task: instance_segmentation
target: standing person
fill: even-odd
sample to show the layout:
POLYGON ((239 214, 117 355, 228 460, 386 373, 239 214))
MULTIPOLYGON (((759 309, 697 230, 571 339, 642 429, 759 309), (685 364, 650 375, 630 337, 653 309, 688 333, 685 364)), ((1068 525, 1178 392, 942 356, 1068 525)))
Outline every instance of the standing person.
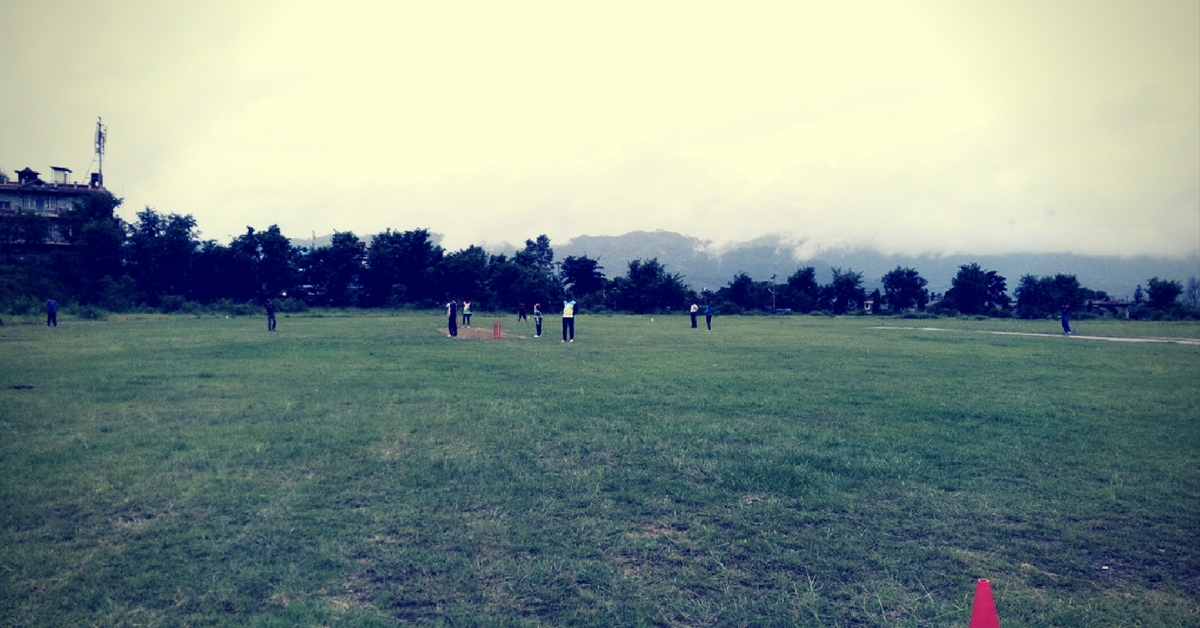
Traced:
POLYGON ((452 338, 457 338, 457 304, 455 300, 448 297, 448 301, 446 305, 446 312, 448 319, 448 336, 452 338))
POLYGON ((524 303, 520 301, 518 311, 518 322, 523 321, 528 321, 526 313, 526 307, 524 303))
POLYGON ((462 311, 463 327, 471 327, 471 302, 464 300, 463 305, 462 311))
POLYGON ((54 298, 50 298, 46 303, 47 319, 47 326, 56 327, 57 325, 57 303, 54 298))
POLYGON ((542 321, 543 323, 542 314, 540 308, 540 303, 535 303, 533 307, 533 313, 536 330, 536 337, 540 338, 542 333, 542 321))
POLYGON ((691 328, 696 330, 697 326, 698 305, 693 302, 690 307, 691 328))
POLYGON ((276 306, 273 299, 268 299, 265 306, 267 317, 268 331, 272 332, 276 330, 276 306))
POLYGON ((576 302, 569 297, 563 303, 562 328, 563 339, 562 342, 573 342, 575 328, 574 321, 576 302))
POLYGON ((713 307, 711 302, 707 302, 705 310, 706 322, 707 330, 710 331, 712 330, 711 325, 713 314, 713 307))
POLYGON ((1072 332, 1070 325, 1070 304, 1062 304, 1061 309, 1061 323, 1064 334, 1071 334, 1072 332))

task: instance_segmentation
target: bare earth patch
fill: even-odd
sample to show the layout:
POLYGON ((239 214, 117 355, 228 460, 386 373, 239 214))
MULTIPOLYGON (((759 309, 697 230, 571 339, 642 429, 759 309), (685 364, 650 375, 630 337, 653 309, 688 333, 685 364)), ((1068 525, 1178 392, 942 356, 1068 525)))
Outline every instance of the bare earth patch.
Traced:
MULTIPOLYGON (((487 327, 473 327, 467 328, 463 327, 459 327, 457 333, 457 338, 462 339, 489 340, 493 339, 493 329, 488 325, 487 327)), ((519 334, 515 334, 502 329, 500 339, 514 339, 525 338, 525 336, 519 334)), ((443 336, 448 336, 449 332, 448 328, 443 328, 440 330, 443 336)))

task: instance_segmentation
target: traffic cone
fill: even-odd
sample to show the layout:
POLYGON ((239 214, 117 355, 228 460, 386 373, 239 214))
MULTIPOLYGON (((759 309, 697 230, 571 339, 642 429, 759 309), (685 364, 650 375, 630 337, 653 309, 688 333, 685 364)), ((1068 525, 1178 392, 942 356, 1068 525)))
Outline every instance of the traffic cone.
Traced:
POLYGON ((977 581, 976 591, 969 628, 1000 628, 998 617, 995 607, 990 582, 982 578, 977 581))

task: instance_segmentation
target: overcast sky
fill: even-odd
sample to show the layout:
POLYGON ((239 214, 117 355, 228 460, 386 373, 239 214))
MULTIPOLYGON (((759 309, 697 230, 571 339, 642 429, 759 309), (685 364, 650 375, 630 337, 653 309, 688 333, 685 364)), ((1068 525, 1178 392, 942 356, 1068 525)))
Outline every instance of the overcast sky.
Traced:
POLYGON ((783 233, 796 243, 799 258, 832 247, 872 247, 891 254, 1046 252, 1188 255, 1200 252, 1200 4, 1194 0, 1134 2, 602 2, 193 2, 71 0, 9 3, 0 22, 0 59, 5 87, 0 102, 0 168, 10 174, 28 165, 49 177, 49 165, 69 167, 82 182, 91 165, 96 117, 109 127, 104 183, 125 202, 120 215, 130 221, 142 208, 195 216, 203 238, 219 241, 276 223, 289 237, 428 228, 452 251, 474 244, 522 243, 543 233, 559 244, 576 236, 665 229, 723 244, 783 233))

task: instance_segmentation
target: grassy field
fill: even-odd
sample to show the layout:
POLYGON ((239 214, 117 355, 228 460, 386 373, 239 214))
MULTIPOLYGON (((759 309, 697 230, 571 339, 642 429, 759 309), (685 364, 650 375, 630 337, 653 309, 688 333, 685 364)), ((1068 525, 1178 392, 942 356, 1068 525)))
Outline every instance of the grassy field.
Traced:
MULTIPOLYGON (((976 578, 991 579, 1002 626, 1198 626, 1200 610, 1200 345, 1112 342, 1056 335, 1057 321, 717 317, 712 333, 688 329, 686 317, 580 316, 576 343, 559 343, 558 317, 548 317, 545 337, 507 317, 504 340, 447 339, 440 315, 312 314, 280 318, 278 333, 268 334, 263 318, 116 317, 100 322, 63 321, 57 329, 5 321, 0 337, 0 626, 967 626, 976 578)), ((1082 321, 1080 336, 1200 338, 1198 324, 1082 321)), ((476 324, 490 332, 492 318, 476 313, 476 324)))

